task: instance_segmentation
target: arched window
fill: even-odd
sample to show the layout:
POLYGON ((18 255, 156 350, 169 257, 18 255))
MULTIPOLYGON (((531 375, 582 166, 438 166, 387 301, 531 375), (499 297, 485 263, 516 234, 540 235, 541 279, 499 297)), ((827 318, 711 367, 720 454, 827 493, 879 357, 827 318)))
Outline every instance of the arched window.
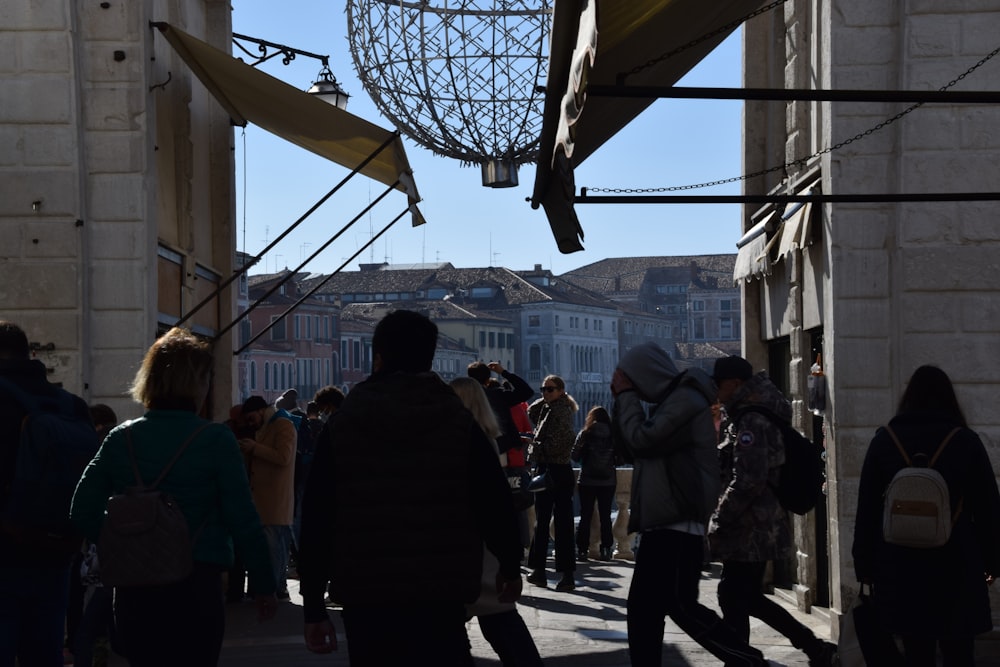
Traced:
POLYGON ((280 385, 276 386, 275 389, 282 389, 287 387, 286 378, 286 364, 282 363, 280 373, 281 381, 280 385))
POLYGON ((270 364, 267 362, 265 362, 264 367, 264 390, 270 390, 270 377, 269 373, 270 369, 270 364))
POLYGON ((256 365, 255 361, 251 361, 249 369, 249 383, 251 391, 256 389, 256 365))

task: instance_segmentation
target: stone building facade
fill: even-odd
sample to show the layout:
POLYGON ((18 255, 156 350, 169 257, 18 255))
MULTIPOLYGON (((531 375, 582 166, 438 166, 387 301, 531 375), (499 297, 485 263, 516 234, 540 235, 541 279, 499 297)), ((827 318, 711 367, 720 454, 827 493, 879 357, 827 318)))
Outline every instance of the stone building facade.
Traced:
MULTIPOLYGON (((876 428, 892 416, 910 373, 921 364, 938 364, 951 375, 970 424, 980 433, 996 466, 1000 463, 1000 418, 995 408, 1000 365, 994 347, 1000 327, 1000 272, 995 270, 1000 247, 997 201, 818 203, 807 218, 762 226, 771 247, 769 271, 752 271, 743 284, 743 350, 757 368, 769 368, 794 400, 796 426, 809 433, 815 417, 805 407, 808 370, 821 352, 828 398, 816 433, 825 434, 829 480, 828 514, 796 519, 797 549, 794 593, 802 608, 828 597, 834 627, 856 588, 851 553, 856 493, 862 460, 876 428)), ((744 173, 758 173, 776 166, 780 168, 745 182, 746 194, 799 193, 814 182, 817 193, 841 195, 995 191, 1000 168, 1000 108, 985 104, 926 104, 894 119, 908 104, 825 102, 747 102, 744 114, 744 173)), ((995 4, 965 1, 889 3, 791 0, 778 9, 747 22, 744 35, 744 85, 749 88, 798 88, 888 90, 996 90, 1000 84, 1000 68, 990 59, 1000 33, 1000 10, 995 4)), ((766 221, 771 212, 749 205, 744 212, 746 231, 766 221)), ((1000 604, 993 591, 995 616, 1000 604)))
MULTIPOLYGON (((0 245, 0 317, 22 324, 57 382, 91 402, 109 403, 122 419, 137 415, 141 408, 126 397, 127 388, 146 349, 155 337, 215 290, 221 276, 231 275, 234 261, 232 131, 228 117, 149 24, 151 20, 169 21, 226 50, 231 35, 230 3, 213 0, 87 3, 52 0, 26 0, 5 4, 0 33, 0 228, 4 240, 0 245)), ((212 416, 223 417, 233 395, 232 339, 226 336, 215 345, 219 366, 211 399, 212 416)), ((227 291, 224 299, 213 301, 186 324, 209 337, 232 320, 235 300, 227 291)))

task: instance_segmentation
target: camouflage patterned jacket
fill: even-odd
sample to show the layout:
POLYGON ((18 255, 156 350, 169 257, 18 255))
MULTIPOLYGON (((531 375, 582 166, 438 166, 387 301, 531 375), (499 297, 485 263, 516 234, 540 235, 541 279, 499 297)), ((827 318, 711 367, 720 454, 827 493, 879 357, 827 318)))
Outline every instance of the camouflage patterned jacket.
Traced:
MULTIPOLYGON (((713 558, 724 561, 757 562, 786 558, 791 554, 792 544, 790 522, 787 512, 782 508, 773 490, 779 479, 779 470, 784 461, 784 447, 778 427, 762 414, 752 412, 743 414, 735 424, 728 417, 722 424, 719 449, 723 490, 709 526, 709 542, 713 558)), ((727 415, 738 415, 741 409, 751 405, 760 405, 785 418, 790 418, 790 404, 763 371, 741 385, 726 408, 727 415)))

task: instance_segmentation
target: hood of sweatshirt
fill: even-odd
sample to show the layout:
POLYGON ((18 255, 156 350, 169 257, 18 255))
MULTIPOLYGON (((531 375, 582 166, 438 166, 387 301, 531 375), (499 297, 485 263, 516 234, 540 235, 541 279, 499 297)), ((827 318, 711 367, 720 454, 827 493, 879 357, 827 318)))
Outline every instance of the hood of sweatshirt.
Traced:
POLYGON ((654 342, 645 342, 634 347, 621 358, 618 367, 626 374, 633 384, 640 399, 650 403, 659 403, 666 394, 671 382, 679 373, 678 369, 665 351, 654 342))

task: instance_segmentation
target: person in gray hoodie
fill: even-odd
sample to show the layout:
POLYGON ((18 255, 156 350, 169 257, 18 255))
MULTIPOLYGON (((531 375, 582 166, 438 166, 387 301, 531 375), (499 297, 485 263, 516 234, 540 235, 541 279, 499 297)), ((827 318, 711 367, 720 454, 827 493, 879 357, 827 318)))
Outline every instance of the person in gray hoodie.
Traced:
POLYGON ((715 429, 711 408, 717 390, 709 374, 695 367, 680 373, 667 353, 652 341, 635 346, 623 356, 611 380, 611 390, 615 398, 612 421, 614 434, 634 464, 628 531, 641 534, 627 604, 628 647, 633 667, 661 665, 664 624, 666 616, 728 667, 768 665, 762 654, 737 636, 715 612, 697 602, 706 526, 719 498, 720 486, 715 429), (642 403, 653 404, 648 415, 642 403))

